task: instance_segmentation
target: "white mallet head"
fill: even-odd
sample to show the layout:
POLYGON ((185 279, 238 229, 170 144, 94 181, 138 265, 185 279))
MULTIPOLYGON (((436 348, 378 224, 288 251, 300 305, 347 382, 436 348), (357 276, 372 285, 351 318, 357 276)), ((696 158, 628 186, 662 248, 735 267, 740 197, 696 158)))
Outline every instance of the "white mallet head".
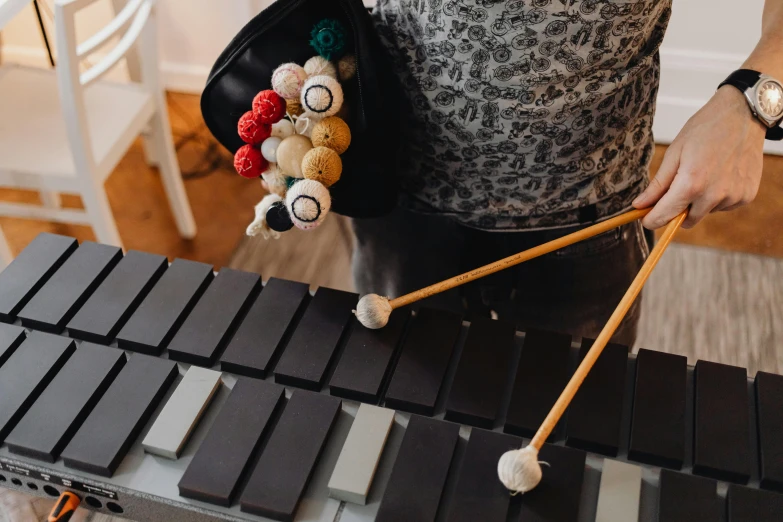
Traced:
POLYGON ((542 470, 538 460, 538 450, 534 447, 529 445, 521 449, 508 451, 502 455, 498 463, 498 475, 500 480, 506 488, 516 493, 525 493, 535 488, 541 480, 542 476, 542 470))
POLYGON ((375 294, 367 294, 359 300, 356 311, 356 316, 361 324, 370 329, 379 329, 385 326, 388 322, 392 309, 389 299, 375 294))

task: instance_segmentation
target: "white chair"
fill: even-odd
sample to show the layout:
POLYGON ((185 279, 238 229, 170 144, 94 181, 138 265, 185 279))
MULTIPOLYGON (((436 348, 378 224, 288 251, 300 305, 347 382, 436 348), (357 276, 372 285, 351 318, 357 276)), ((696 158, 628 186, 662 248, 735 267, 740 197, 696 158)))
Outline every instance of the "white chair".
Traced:
MULTIPOLYGON (((158 166, 167 196, 180 234, 187 239, 195 235, 196 227, 185 191, 175 153, 163 90, 159 84, 155 11, 154 0, 113 0, 117 14, 105 27, 79 44, 76 40, 75 19, 76 12, 99 0, 55 0, 56 49, 58 62, 55 71, 10 65, 0 67, 0 186, 40 190, 43 206, 0 202, 0 215, 91 225, 99 242, 122 246, 104 188, 104 182, 137 136, 144 133, 146 157, 158 166), (126 55, 131 76, 141 82, 115 83, 99 80, 126 55), (75 193, 81 196, 85 210, 63 209, 59 203, 59 193, 75 193), (96 63, 81 73, 80 66, 90 54, 96 63), (92 54, 107 47, 115 39, 114 47, 99 55, 92 54)), ((8 250, 0 230, 0 255, 8 262, 8 250)))

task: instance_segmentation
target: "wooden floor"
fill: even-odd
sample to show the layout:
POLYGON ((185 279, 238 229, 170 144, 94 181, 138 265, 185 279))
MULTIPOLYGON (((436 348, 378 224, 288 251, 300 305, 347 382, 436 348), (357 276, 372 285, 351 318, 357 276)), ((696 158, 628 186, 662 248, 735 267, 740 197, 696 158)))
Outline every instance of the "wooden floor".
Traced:
MULTIPOLYGON (((278 242, 244 237, 244 229, 253 218, 253 206, 263 196, 259 183, 241 178, 234 173, 229 155, 223 151, 219 165, 211 174, 186 180, 185 184, 200 232, 191 242, 179 238, 156 171, 145 164, 141 142, 137 141, 105 184, 124 247, 207 262, 219 267, 226 265, 261 271, 264 277, 277 276, 335 288, 350 289, 350 221, 333 216, 316 232, 291 232, 278 242), (233 255, 241 241, 243 246, 233 255)), ((647 322, 641 326, 640 340, 650 347, 746 366, 753 370, 781 371, 783 356, 777 340, 783 330, 780 324, 780 261, 760 258, 752 266, 732 254, 691 251, 686 247, 672 251, 650 283, 644 302, 647 322), (671 323, 672 292, 683 294, 676 300, 691 314, 677 316, 675 325, 665 330, 670 338, 660 339, 661 325, 671 323), (714 293, 731 284, 737 285, 735 299, 716 301, 714 293), (737 331, 747 348, 739 352, 728 340, 737 331), (683 350, 679 333, 687 332, 692 351, 683 350), (724 315, 732 317, 723 321, 723 329, 714 327, 714 320, 724 315), (713 349, 708 355, 695 349, 696 345, 713 349), (677 280, 689 282, 692 286, 673 284, 677 280), (717 334, 720 342, 710 340, 717 334)), ((783 234, 779 233, 783 219, 783 157, 765 157, 763 183, 755 203, 734 212, 711 215, 695 229, 678 233, 678 242, 783 259, 783 234)), ((195 133, 200 137, 182 146, 178 152, 183 172, 204 168, 202 157, 211 140, 201 121, 196 95, 168 94, 169 108, 176 139, 195 133)), ((81 240, 95 239, 88 227, 0 218, 1 225, 14 252, 18 252, 40 232, 47 231, 74 236, 81 240)), ((0 522, 26 522, 43 519, 52 502, 0 489, 0 522)), ((0 190, 0 199, 27 202, 37 201, 37 194, 13 190, 0 190)), ((120 520, 80 510, 74 520, 96 522, 120 520)), ((657 146, 652 171, 657 170, 666 148, 657 146)), ((78 198, 65 198, 67 206, 79 206, 78 198)))
MULTIPOLYGON (((192 240, 183 240, 178 235, 157 170, 148 166, 145 162, 141 140, 137 140, 106 182, 108 196, 125 249, 136 249, 176 257, 198 260, 220 266, 227 264, 247 225, 253 218, 253 207, 264 195, 259 182, 242 178, 235 174, 229 154, 217 146, 221 153, 219 166, 209 175, 186 180, 185 185, 198 227, 198 235, 192 240)), ((178 152, 181 169, 185 171, 204 168, 202 156, 208 145, 214 143, 200 116, 198 96, 169 93, 169 109, 175 140, 180 142, 188 134, 197 133, 199 139, 186 143, 178 152)), ((39 233, 45 231, 73 236, 81 240, 95 240, 91 227, 50 223, 10 218, 0 218, 0 223, 13 252, 17 253, 39 233)), ((38 202, 37 193, 14 190, 0 189, 0 200, 20 202, 38 202)), ((81 207, 77 196, 63 197, 64 206, 81 207)))
MULTIPOLYGON (((105 184, 124 247, 211 263, 219 267, 228 264, 246 226, 252 219, 254 206, 263 195, 259 182, 238 177, 233 171, 230 155, 217 146, 221 153, 219 166, 209 175, 186 180, 185 184, 199 229, 195 239, 189 241, 179 238, 167 204, 157 171, 145 163, 141 143, 138 139, 105 184)), ((736 211, 711 215, 694 230, 679 232, 677 240, 685 243, 778 257, 783 257, 783 234, 778 233, 783 222, 783 157, 767 156, 765 160, 762 185, 755 203, 736 211)), ((195 132, 200 138, 182 146, 178 152, 181 168, 185 171, 203 167, 203 152, 212 140, 201 119, 197 96, 181 94, 168 94, 169 110, 176 139, 195 132)), ((74 236, 81 240, 95 239, 89 227, 7 218, 0 218, 0 223, 14 252, 18 252, 42 230, 74 236)), ((37 193, 0 189, 0 200, 31 202, 37 201, 37 193)), ((656 171, 666 147, 657 146, 652 170, 656 171)), ((67 206, 79 206, 78 197, 64 197, 67 206)), ((328 229, 307 233, 329 236, 328 229)))

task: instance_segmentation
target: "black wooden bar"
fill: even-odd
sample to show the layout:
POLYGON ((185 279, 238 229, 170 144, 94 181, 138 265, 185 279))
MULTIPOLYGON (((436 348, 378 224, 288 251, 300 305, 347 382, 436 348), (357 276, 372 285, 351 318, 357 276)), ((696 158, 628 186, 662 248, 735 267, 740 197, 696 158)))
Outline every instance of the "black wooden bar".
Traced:
POLYGON ((509 372, 509 366, 513 352, 516 329, 514 324, 482 318, 475 318, 471 322, 466 341, 463 347, 455 376, 446 403, 446 419, 465 424, 491 429, 500 413, 500 406, 509 372))
POLYGON ((629 459, 657 466, 663 466, 679 469, 683 466, 685 451, 685 419, 687 372, 687 358, 683 356, 641 349, 637 353, 633 406, 629 452, 629 459))
POLYGON ((112 476, 146 423, 162 400, 166 392, 179 373, 175 362, 134 353, 62 453, 65 466, 107 477, 112 476))
POLYGON ((374 522, 434 522, 453 456, 459 437, 459 425, 418 416, 412 415, 409 422, 374 522))
MULTIPOLYGON (((570 335, 545 331, 529 330, 526 335, 513 387, 510 405, 507 415, 504 431, 520 436, 530 437, 535 433, 564 388, 571 374, 570 361, 570 353, 571 339, 570 335)), ((548 440, 553 440, 558 430, 556 428, 548 440)))
MULTIPOLYGON (((615 457, 620 445, 620 435, 628 358, 628 347, 609 343, 604 349, 585 379, 571 403, 566 428, 566 445, 615 457)), ((584 338, 580 353, 580 359, 584 357, 594 341, 584 338)))
POLYGON ((746 369, 718 363, 703 361, 697 361, 695 368, 695 395, 694 454, 693 473, 743 484, 748 482, 751 472, 749 402, 746 369))
POLYGON ((265 378, 275 358, 280 352, 292 330, 297 314, 309 296, 307 284, 274 278, 270 278, 246 315, 221 357, 221 369, 236 374, 259 378, 265 378))
POLYGON ((120 350, 88 343, 82 343, 5 440, 11 452, 50 462, 54 462, 126 362, 125 354, 120 350))
POLYGON ((226 268, 222 268, 176 334, 168 346, 169 358, 187 363, 210 367, 215 363, 220 351, 225 345, 236 326, 242 318, 244 312, 261 289, 261 275, 226 268))
POLYGON ((270 424, 271 419, 282 401, 284 394, 283 387, 264 381, 246 378, 240 378, 235 384, 229 396, 214 421, 210 430, 196 452, 178 485, 181 496, 228 507, 231 503, 241 478, 270 424))
POLYGON ((62 265, 30 300, 18 314, 24 326, 55 333, 60 333, 70 319, 120 260, 122 256, 121 248, 90 242, 83 243, 62 265))
POLYGON ((291 396, 260 457, 241 496, 240 501, 242 511, 286 522, 293 520, 302 495, 308 483, 328 436, 340 410, 341 400, 325 395, 298 390, 291 396))
POLYGON ((0 274, 0 320, 7 322, 12 322, 16 315, 29 300, 46 282, 78 247, 77 239, 48 233, 40 233, 0 274))
POLYGON ((460 332, 462 319, 460 315, 448 311, 425 308, 421 308, 413 320, 402 349, 400 357, 391 379, 385 398, 385 403, 387 407, 430 416, 434 414, 435 406, 451 356, 460 332))
POLYGON ((380 397, 382 384, 389 373, 395 351, 402 337, 410 312, 407 308, 396 310, 392 313, 388 323, 384 328, 375 330, 362 327, 355 321, 348 341, 329 384, 331 395, 369 403, 377 403, 380 397))
POLYGON ((152 355, 158 355, 165 348, 201 295, 213 277, 212 266, 202 263, 177 258, 165 272, 121 330, 117 337, 118 344, 122 348, 152 355))
POLYGON ((67 325, 68 332, 72 337, 93 342, 109 344, 164 272, 168 266, 167 257, 131 250, 122 259, 74 316, 67 325))
POLYGON ((62 367, 75 349, 75 342, 70 339, 40 332, 32 332, 0 368, 0 437, 0 443, 4 440, 62 367))
POLYGON ((326 288, 318 288, 291 337, 274 371, 276 382, 317 391, 323 386, 327 371, 332 361, 344 332, 350 323, 358 300, 357 294, 326 288))

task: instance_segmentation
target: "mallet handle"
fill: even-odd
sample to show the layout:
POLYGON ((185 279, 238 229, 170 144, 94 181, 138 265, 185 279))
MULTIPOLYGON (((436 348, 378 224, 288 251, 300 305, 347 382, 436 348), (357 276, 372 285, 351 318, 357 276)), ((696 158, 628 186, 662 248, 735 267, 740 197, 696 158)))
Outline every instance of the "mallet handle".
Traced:
POLYGON ((475 280, 507 268, 571 245, 629 223, 641 218, 650 212, 651 208, 638 210, 633 210, 562 237, 467 272, 391 300, 389 301, 393 310, 475 280))
POLYGON ((675 235, 687 215, 687 209, 671 221, 666 227, 662 235, 621 300, 557 400, 531 441, 530 445, 540 450, 542 446, 560 419, 589 372, 625 316, 661 257, 675 235))

